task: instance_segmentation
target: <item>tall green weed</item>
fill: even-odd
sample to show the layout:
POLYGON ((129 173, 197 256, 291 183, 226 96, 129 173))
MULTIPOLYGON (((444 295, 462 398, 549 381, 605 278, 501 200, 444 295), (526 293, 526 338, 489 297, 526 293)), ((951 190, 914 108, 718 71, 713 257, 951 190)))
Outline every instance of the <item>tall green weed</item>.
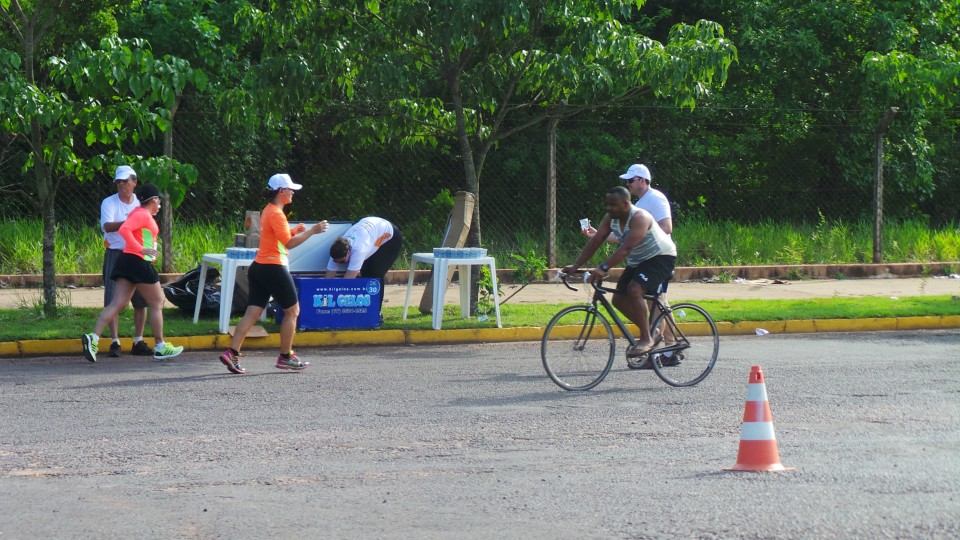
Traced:
MULTIPOLYGON (((728 221, 710 222, 697 218, 675 224, 674 239, 678 247, 678 266, 716 266, 865 263, 872 260, 873 225, 868 221, 849 222, 820 220, 814 224, 789 224, 765 222, 754 225, 744 225, 728 221)), ((885 262, 945 262, 960 261, 960 230, 955 224, 939 230, 932 230, 921 220, 885 224, 883 232, 883 257, 885 262)), ((42 222, 38 219, 20 219, 0 223, 0 274, 40 274, 42 269, 42 222)), ((178 274, 196 267, 205 253, 221 253, 233 243, 233 234, 242 232, 239 225, 235 231, 213 223, 177 223, 173 232, 173 268, 178 274)), ((58 225, 55 253, 56 269, 60 274, 101 272, 103 251, 102 235, 95 226, 58 225)), ((451 202, 445 194, 437 197, 435 215, 425 216, 422 224, 409 235, 404 231, 406 252, 423 251, 438 246, 451 202)), ((492 243, 484 247, 503 264, 510 264, 512 253, 545 253, 543 230, 532 231, 513 231, 511 245, 492 243)), ((574 227, 558 231, 558 254, 561 264, 572 263, 587 239, 574 227)), ((596 263, 608 256, 617 246, 605 242, 591 262, 596 263)), ((401 256, 393 267, 408 268, 409 257, 401 256)))

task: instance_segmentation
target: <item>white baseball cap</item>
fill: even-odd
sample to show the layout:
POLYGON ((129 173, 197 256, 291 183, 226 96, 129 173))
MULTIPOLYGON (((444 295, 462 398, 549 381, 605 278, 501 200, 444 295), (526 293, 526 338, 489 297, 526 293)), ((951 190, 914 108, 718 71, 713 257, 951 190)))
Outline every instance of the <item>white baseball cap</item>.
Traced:
POLYGON ((277 190, 285 188, 296 190, 302 189, 302 185, 294 183, 289 175, 284 173, 279 173, 270 177, 268 181, 268 185, 271 190, 277 190))
POLYGON ((137 174, 133 168, 127 165, 122 165, 116 168, 115 174, 114 181, 122 180, 126 180, 131 176, 137 176, 137 174))
POLYGON ((628 169, 625 174, 620 175, 619 178, 625 180, 629 180, 635 177, 641 177, 650 181, 652 178, 648 168, 642 164, 633 164, 628 169))

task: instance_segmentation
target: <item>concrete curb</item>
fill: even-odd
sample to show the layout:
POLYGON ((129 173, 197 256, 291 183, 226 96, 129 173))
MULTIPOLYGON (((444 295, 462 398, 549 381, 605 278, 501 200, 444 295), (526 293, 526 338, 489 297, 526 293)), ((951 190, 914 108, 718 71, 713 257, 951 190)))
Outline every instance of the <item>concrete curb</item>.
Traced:
MULTIPOLYGON (((849 278, 903 277, 918 277, 942 274, 955 271, 960 265, 960 261, 919 263, 811 264, 756 266, 676 267, 673 282, 710 279, 725 274, 746 279, 773 279, 778 278, 793 279, 793 274, 814 279, 832 278, 839 275, 849 278)), ((102 286, 102 276, 98 274, 60 274, 55 277, 58 286, 97 287, 102 286)), ((0 286, 18 288, 38 288, 42 286, 43 276, 38 274, 22 274, 18 275, 0 275, 0 286)), ((394 285, 406 285, 409 275, 408 270, 389 270, 383 284, 394 285)), ((497 268, 498 281, 504 284, 515 283, 514 270, 507 268, 497 268)), ((415 270, 414 284, 424 284, 430 279, 431 269, 415 270)), ((558 268, 551 268, 544 272, 544 282, 557 282, 558 268)), ((180 277, 180 273, 166 274, 160 273, 161 283, 168 283, 180 277)), ((622 268, 613 268, 610 273, 613 278, 619 277, 622 268)))
MULTIPOLYGON (((466 343, 540 341, 543 333, 542 327, 514 327, 437 330, 378 330, 298 332, 294 341, 297 347, 330 347, 396 345, 420 345, 466 343)), ((919 316, 913 317, 850 319, 824 319, 771 321, 717 322, 720 335, 753 335, 759 327, 773 334, 836 332, 891 331, 950 329, 960 328, 960 316, 919 316)), ((0 342, 0 357, 22 358, 53 355, 80 356, 81 340, 77 339, 23 340, 12 342, 0 342)), ((191 336, 172 338, 173 343, 184 346, 186 351, 215 351, 227 348, 231 337, 225 333, 211 336, 191 336)), ((247 337, 244 344, 244 350, 274 349, 279 347, 279 335, 274 333, 260 338, 247 337)), ((132 344, 128 337, 120 340, 124 351, 128 351, 132 344)), ((696 334, 697 330, 693 328, 691 334, 696 334)))

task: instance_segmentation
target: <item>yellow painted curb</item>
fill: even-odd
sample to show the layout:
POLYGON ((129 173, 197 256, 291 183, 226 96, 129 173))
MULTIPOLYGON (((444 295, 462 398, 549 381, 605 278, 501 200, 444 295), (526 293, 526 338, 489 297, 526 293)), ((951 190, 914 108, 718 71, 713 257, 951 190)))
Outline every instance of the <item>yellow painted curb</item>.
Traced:
POLYGON ((865 318, 861 319, 835 319, 815 320, 811 321, 816 329, 816 331, 825 332, 858 331, 884 331, 897 329, 898 320, 893 318, 865 318))
MULTIPOLYGON (((476 328, 474 329, 456 329, 435 331, 431 330, 411 330, 406 332, 407 342, 411 344, 427 344, 477 342, 515 341, 520 333, 517 328, 476 328)), ((538 330, 542 337, 542 329, 538 330)))
POLYGON ((815 333, 817 330, 814 320, 789 320, 784 322, 784 333, 815 333))
POLYGON ((82 350, 81 339, 75 339, 37 340, 23 340, 19 341, 20 354, 24 356, 36 356, 57 354, 82 355, 82 350))
POLYGON ((298 332, 295 337, 294 344, 299 347, 316 346, 367 345, 400 345, 406 342, 405 331, 399 330, 355 331, 308 332, 298 332))
POLYGON ((938 316, 925 316, 923 317, 917 317, 905 318, 897 322, 897 330, 931 329, 939 328, 942 323, 942 317, 938 316))
MULTIPOLYGON (((752 335, 756 334, 757 329, 762 329, 773 334, 786 333, 786 321, 742 321, 737 323, 733 323, 729 335, 752 335)), ((720 328, 720 323, 717 324, 721 335, 727 335, 723 328, 720 328)))
MULTIPOLYGON (((544 330, 540 327, 511 327, 438 330, 379 330, 300 332, 295 336, 295 346, 304 347, 381 345, 540 341, 544 330)), ((758 327, 764 329, 772 334, 789 333, 846 332, 960 328, 960 316, 919 316, 897 318, 830 319, 775 321, 744 321, 736 323, 724 322, 716 323, 720 335, 753 335, 758 327)), ((39 356, 59 355, 80 356, 80 339, 56 339, 52 340, 24 340, 12 342, 0 342, 0 357, 39 356)), ((227 334, 173 337, 170 341, 191 351, 215 350, 229 347, 231 336, 227 334)), ((243 349, 266 349, 279 347, 279 334, 271 334, 265 337, 247 337, 243 349)), ((692 335, 705 335, 708 328, 705 323, 681 323, 683 330, 692 335)), ((132 343, 129 338, 121 339, 123 351, 128 351, 132 343)), ((614 333, 619 336, 620 332, 614 326, 614 333)), ((148 345, 153 342, 152 338, 147 338, 148 345)), ((632 324, 631 331, 637 331, 632 324)), ((561 332, 561 327, 554 332, 561 332)))
POLYGON ((185 338, 171 338, 172 342, 178 345, 183 345, 186 350, 195 351, 220 349, 217 346, 218 336, 212 335, 205 335, 203 336, 189 336, 185 338))

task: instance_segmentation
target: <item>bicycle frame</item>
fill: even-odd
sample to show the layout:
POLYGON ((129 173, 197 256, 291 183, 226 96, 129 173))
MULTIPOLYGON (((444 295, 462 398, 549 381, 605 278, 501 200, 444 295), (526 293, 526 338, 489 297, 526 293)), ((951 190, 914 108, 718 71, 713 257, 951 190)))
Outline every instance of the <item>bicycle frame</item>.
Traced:
MULTIPOLYGON (((661 347, 656 346, 663 339, 660 331, 655 338, 655 346, 649 354, 680 351, 690 346, 689 342, 686 337, 678 327, 672 315, 673 309, 662 302, 659 293, 644 294, 644 300, 652 301, 655 305, 649 309, 648 322, 652 324, 656 314, 656 309, 669 315, 663 319, 669 326, 673 334, 677 339, 674 344, 661 347)), ((616 326, 632 346, 636 346, 636 338, 617 314, 617 310, 607 298, 606 293, 618 294, 616 289, 603 286, 593 282, 589 283, 594 289, 594 294, 590 304, 594 310, 599 312, 598 303, 603 307, 616 326)), ((566 275, 562 280, 567 287, 576 290, 566 282, 566 275)), ((652 327, 651 333, 656 332, 652 327)))

